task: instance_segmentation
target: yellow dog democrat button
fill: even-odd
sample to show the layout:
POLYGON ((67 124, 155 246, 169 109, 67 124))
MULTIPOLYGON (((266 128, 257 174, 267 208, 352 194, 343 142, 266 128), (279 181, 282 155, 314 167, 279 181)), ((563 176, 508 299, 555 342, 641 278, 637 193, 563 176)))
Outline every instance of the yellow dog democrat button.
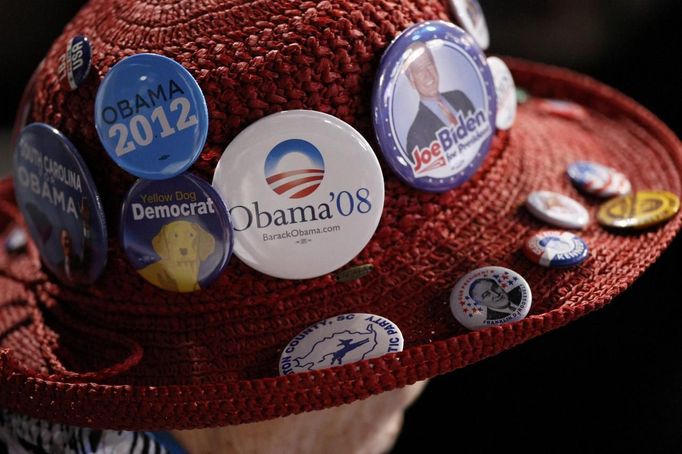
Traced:
POLYGON ((673 217, 679 211, 680 205, 679 197, 674 194, 666 191, 640 191, 609 200, 600 207, 597 217, 599 223, 607 227, 627 229, 641 229, 651 227, 666 221, 673 217))
POLYGON ((217 277, 227 263, 231 255, 233 235, 227 208, 221 198, 208 183, 191 174, 183 174, 174 178, 165 180, 139 180, 130 190, 123 207, 121 222, 121 241, 132 266, 147 281, 162 289, 178 292, 192 292, 204 288, 217 277))

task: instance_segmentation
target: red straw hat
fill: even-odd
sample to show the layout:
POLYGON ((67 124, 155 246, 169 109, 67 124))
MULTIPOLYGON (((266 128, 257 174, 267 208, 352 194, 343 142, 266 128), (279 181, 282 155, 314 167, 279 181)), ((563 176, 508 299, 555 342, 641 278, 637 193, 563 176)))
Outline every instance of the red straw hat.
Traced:
MULTIPOLYGON (((680 229, 680 215, 656 229, 626 235, 604 229, 593 222, 580 234, 590 246, 590 256, 581 266, 569 269, 541 268, 522 256, 526 236, 543 226, 522 207, 529 191, 550 189, 580 200, 595 219, 600 201, 577 191, 564 174, 567 164, 586 159, 607 164, 627 174, 634 189, 663 189, 679 195, 682 189, 682 146, 674 134, 648 111, 614 90, 584 76, 553 67, 507 59, 517 84, 535 97, 520 107, 512 130, 498 132, 480 170, 461 187, 439 194, 421 192, 401 182, 384 164, 385 202, 380 224, 370 242, 346 268, 372 263, 374 271, 356 280, 341 283, 333 273, 309 280, 285 280, 265 276, 234 258, 212 286, 195 293, 171 293, 150 285, 130 266, 115 232, 122 201, 136 179, 107 158, 94 126, 94 102, 98 86, 111 67, 125 56, 146 52, 164 54, 185 66, 198 82, 207 100, 210 122, 208 141, 191 171, 209 181, 226 146, 241 130, 268 114, 297 108, 327 112, 353 125, 368 139, 372 137, 370 100, 380 55, 399 32, 417 21, 449 18, 443 2, 310 1, 158 3, 93 1, 81 10, 55 43, 36 74, 29 120, 55 126, 73 142, 93 175, 109 222, 108 264, 96 285, 82 290, 65 287, 42 268, 37 248, 30 242, 25 254, 0 253, 0 407, 35 417, 79 426, 135 430, 200 428, 258 421, 347 403, 466 366, 556 328, 608 303, 651 265, 680 229), (400 326, 405 344, 402 352, 332 368, 284 376, 278 374, 278 358, 287 343, 307 326, 332 316, 350 312, 379 314, 400 326), (453 285, 464 273, 486 265, 504 266, 519 272, 532 288, 533 304, 525 320, 470 332, 453 319, 448 302, 453 285), (87 34, 93 47, 91 75, 77 91, 65 91, 58 80, 59 57, 70 38, 87 34), (551 113, 538 98, 561 98, 581 105, 583 115, 573 117, 551 113)), ((0 182, 0 241, 24 221, 13 199, 12 180, 0 182)))

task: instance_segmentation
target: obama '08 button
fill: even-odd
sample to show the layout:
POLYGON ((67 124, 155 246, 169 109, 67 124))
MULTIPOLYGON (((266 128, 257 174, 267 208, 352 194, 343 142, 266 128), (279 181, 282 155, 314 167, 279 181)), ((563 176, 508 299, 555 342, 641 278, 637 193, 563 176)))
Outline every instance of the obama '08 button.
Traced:
POLYGON ((485 55, 466 32, 452 24, 441 21, 430 21, 417 24, 407 29, 392 42, 383 55, 373 93, 372 104, 375 133, 385 160, 398 177, 408 184, 418 189, 431 192, 444 192, 463 184, 476 172, 489 151, 495 131, 495 123, 497 112, 495 84, 485 55))
POLYGON ((111 68, 98 89, 95 104, 95 124, 101 142, 112 159, 124 170, 141 178, 159 180, 176 176, 188 169, 200 155, 206 140, 208 129, 208 112, 203 94, 195 79, 185 68, 170 58, 155 54, 137 54, 123 59, 111 68))
POLYGON ((450 300, 450 308, 457 321, 468 329, 474 330, 515 321, 525 318, 529 311, 532 303, 532 296, 530 287, 523 277, 511 269, 498 266, 487 266, 471 271, 458 280, 451 293, 450 300))
POLYGON ((270 115, 249 126, 228 145, 215 170, 213 185, 227 203, 235 231, 235 253, 246 265, 271 276, 288 279, 303 279, 317 277, 338 269, 356 256, 371 239, 379 223, 384 203, 384 182, 378 160, 371 147, 361 134, 338 118, 317 111, 293 110, 270 115))

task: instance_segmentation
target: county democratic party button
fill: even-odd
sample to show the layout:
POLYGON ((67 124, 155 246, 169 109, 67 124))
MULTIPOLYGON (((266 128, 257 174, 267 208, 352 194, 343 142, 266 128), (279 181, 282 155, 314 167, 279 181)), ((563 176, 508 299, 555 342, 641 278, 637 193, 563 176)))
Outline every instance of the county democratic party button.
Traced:
POLYGON ((58 76, 62 85, 69 90, 75 90, 80 86, 87 77, 90 71, 92 55, 91 45, 87 37, 78 35, 67 42, 65 53, 59 57, 58 76))
POLYGON ((631 190, 631 184, 628 178, 622 173, 614 169, 594 162, 586 161, 577 161, 568 166, 567 173, 572 181, 577 187, 590 194, 606 198, 615 196, 628 194, 631 190))
POLYGON ((145 280, 162 289, 178 292, 192 292, 206 287, 220 274, 230 258, 233 240, 232 228, 226 206, 220 197, 208 183, 190 174, 184 174, 174 178, 160 181, 140 180, 131 188, 124 203, 121 220, 121 243, 132 265, 145 280))
POLYGON ((14 180, 16 199, 28 226, 29 233, 39 250, 45 266, 65 284, 73 286, 89 285, 99 277, 107 262, 107 231, 104 213, 95 184, 89 171, 73 144, 58 130, 46 124, 32 123, 21 131, 15 150, 14 163, 14 180))
POLYGON ((535 191, 530 193, 526 201, 526 206, 529 212, 542 221, 562 228, 575 229, 583 229, 589 224, 589 214, 583 205, 569 197, 555 192, 547 191, 535 191))
POLYGON ((494 325, 498 325, 519 320, 525 318, 530 309, 532 301, 531 289, 523 277, 512 270, 503 267, 493 266, 488 266, 470 272, 460 279, 453 288, 450 298, 450 308, 457 321, 468 329, 475 330, 494 325))
POLYGON ((376 156, 363 136, 346 123, 332 116, 315 111, 295 110, 271 115, 260 120, 243 131, 228 145, 215 170, 213 185, 228 204, 235 232, 235 254, 249 266, 271 276, 289 279, 302 279, 316 277, 338 269, 357 255, 370 240, 378 225, 384 202, 383 176, 376 156))
POLYGON ((516 87, 512 76, 506 64, 500 59, 496 57, 489 57, 487 60, 494 79, 497 101, 497 106, 496 125, 498 129, 505 130, 510 129, 514 122, 516 117, 517 108, 516 87))
POLYGON ((282 352, 279 364, 280 375, 286 375, 338 366, 402 351, 404 342, 400 329, 392 322, 386 318, 371 314, 357 313, 351 313, 328 318, 308 327, 292 339, 282 352))
POLYGON ((95 124, 102 144, 113 160, 126 171, 141 178, 158 180, 174 177, 189 168, 199 156, 205 143, 208 129, 208 115, 206 103, 202 92, 192 75, 178 63, 164 56, 153 54, 139 54, 125 58, 113 66, 100 85, 95 101, 95 124))
POLYGON ((473 37, 476 43, 485 51, 489 46, 489 33, 487 25, 481 6, 477 0, 449 0, 456 19, 456 22, 473 37))
POLYGON ((571 232, 563 231, 541 231, 533 234, 529 237, 524 246, 524 253, 533 262, 546 267, 566 267, 575 266, 581 263, 588 257, 589 251, 588 247, 584 240, 580 237, 571 232))
POLYGON ((627 195, 617 197, 606 202, 600 207, 597 216, 599 223, 606 227, 622 229, 642 229, 655 226, 672 218, 679 211, 680 201, 677 195, 666 191, 638 191, 627 195))
POLYGON ((453 24, 440 21, 429 21, 412 26, 398 36, 387 49, 382 59, 372 98, 375 131, 382 152, 389 165, 400 178, 408 184, 425 191, 442 192, 459 186, 471 177, 483 161, 489 150, 495 130, 497 110, 495 87, 490 69, 483 53, 468 34, 453 24))

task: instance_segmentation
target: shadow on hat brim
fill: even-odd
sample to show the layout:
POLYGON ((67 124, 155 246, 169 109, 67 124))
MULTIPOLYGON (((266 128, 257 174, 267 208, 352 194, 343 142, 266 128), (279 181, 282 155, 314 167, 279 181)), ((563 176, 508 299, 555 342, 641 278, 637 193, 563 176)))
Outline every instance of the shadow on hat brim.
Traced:
MULTIPOLYGON (((634 189, 662 189, 681 194, 682 147, 676 136, 648 111, 620 93, 589 78, 561 69, 507 58, 517 84, 536 97, 566 98, 586 107, 588 115, 579 121, 547 114, 533 99, 520 106, 515 127, 508 133, 498 133, 491 153, 475 177, 460 188, 441 195, 415 192, 386 172, 386 204, 381 224, 370 244, 349 266, 372 263, 375 271, 359 280, 340 284, 330 275, 307 281, 288 281, 265 277, 234 260, 213 287, 189 296, 164 292, 144 283, 129 266, 115 242, 110 244, 110 265, 95 287, 85 290, 65 289, 42 272, 34 246, 23 256, 0 254, 0 407, 52 421, 87 427, 136 430, 185 429, 246 423, 344 404, 461 368, 557 328, 610 302, 654 262, 680 228, 680 215, 656 229, 626 236, 598 227, 595 218, 599 201, 580 194, 565 177, 566 164, 579 159, 593 160, 620 169, 631 179, 634 189), (283 346, 306 326, 325 318, 347 312, 373 312, 395 321, 405 336, 405 351, 335 368, 277 377, 277 362, 283 346), (524 275, 533 291, 533 306, 527 319, 470 333, 458 324, 449 311, 448 296, 458 277, 475 267, 501 264, 524 275), (529 232, 544 227, 521 208, 529 191, 543 189, 558 191, 584 203, 593 218, 581 235, 590 246, 591 258, 575 269, 547 269, 528 262, 520 251, 529 232)), ((3 239, 21 219, 12 199, 11 181, 0 183, 0 229, 3 239)))

